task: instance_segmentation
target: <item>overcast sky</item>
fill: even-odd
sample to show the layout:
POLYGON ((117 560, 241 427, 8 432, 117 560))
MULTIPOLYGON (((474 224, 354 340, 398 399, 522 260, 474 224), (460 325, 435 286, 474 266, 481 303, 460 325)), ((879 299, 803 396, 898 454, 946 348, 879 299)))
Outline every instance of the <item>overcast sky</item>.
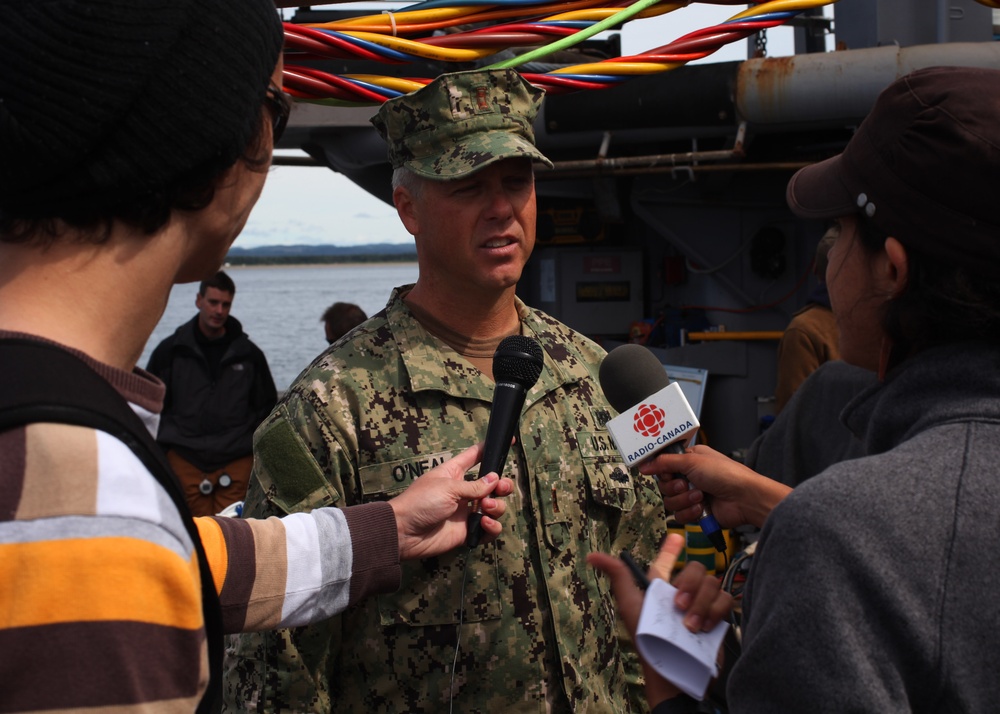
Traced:
MULTIPOLYGON (((271 169, 261 197, 236 245, 244 247, 281 244, 332 244, 344 246, 378 242, 407 243, 413 240, 403 229, 392 207, 376 199, 341 175, 327 168, 276 166, 271 169)), ((629 22, 623 30, 622 51, 624 55, 637 54, 664 45, 694 30, 721 23, 747 6, 723 6, 694 3, 687 7, 659 17, 629 22)), ((783 56, 793 54, 792 28, 782 27, 768 31, 767 48, 769 56, 783 56)), ((734 61, 746 58, 746 41, 740 41, 725 46, 702 62, 734 61)))

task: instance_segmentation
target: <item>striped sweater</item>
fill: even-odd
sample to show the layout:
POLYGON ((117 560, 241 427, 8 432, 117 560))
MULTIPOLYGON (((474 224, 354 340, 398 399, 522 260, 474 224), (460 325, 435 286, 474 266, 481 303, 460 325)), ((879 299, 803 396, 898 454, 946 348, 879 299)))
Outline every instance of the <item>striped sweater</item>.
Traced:
MULTIPOLYGON (((208 664, 198 564, 190 538, 168 494, 123 443, 100 431, 77 426, 39 423, 0 433, 0 712, 71 710, 93 707, 120 712, 193 712, 208 682, 208 664)), ((196 522, 222 604, 224 630, 231 633, 302 625, 329 617, 369 594, 394 590, 399 582, 398 549, 394 515, 388 503, 377 503, 342 509, 326 508, 267 521, 199 517, 196 522)), ((124 396, 155 434, 164 386, 142 370, 126 373, 84 358, 124 396)))

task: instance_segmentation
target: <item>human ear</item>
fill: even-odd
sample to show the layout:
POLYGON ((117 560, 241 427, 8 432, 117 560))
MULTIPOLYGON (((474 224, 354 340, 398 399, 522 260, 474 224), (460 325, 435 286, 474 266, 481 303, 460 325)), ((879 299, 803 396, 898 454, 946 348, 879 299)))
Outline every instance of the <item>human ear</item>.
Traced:
POLYGON ((887 281, 890 295, 895 297, 902 293, 908 283, 908 256, 905 248, 895 237, 890 237, 885 240, 884 248, 887 260, 885 267, 885 277, 887 281))
POLYGON ((399 186, 393 190, 392 199, 397 213, 407 232, 414 236, 418 234, 419 230, 419 221, 417 213, 416 205, 408 189, 404 186, 399 186))

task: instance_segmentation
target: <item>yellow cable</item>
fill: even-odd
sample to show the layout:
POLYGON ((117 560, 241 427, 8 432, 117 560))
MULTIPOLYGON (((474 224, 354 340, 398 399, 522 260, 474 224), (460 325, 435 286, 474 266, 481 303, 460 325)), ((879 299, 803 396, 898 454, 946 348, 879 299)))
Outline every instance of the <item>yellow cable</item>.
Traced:
POLYGON ((561 68, 552 71, 548 74, 588 74, 611 75, 643 75, 655 72, 672 70, 686 63, 680 62, 608 62, 604 63, 590 63, 561 68))
MULTIPOLYGON (((483 6, 457 8, 443 8, 435 10, 413 11, 404 11, 394 14, 397 31, 405 31, 409 24, 416 25, 434 22, 438 23, 451 20, 459 20, 470 15, 483 12, 483 6)), ((387 14, 369 15, 323 23, 303 23, 304 27, 334 31, 364 31, 378 33, 392 28, 392 19, 387 14)), ((562 21, 598 21, 619 12, 621 8, 591 8, 583 10, 575 10, 548 16, 532 22, 562 21)), ((684 2, 653 6, 636 15, 636 19, 656 17, 687 6, 684 2)))
POLYGON ((405 93, 409 93, 423 87, 422 83, 407 79, 380 75, 354 74, 345 74, 344 77, 350 79, 365 82, 405 93))
MULTIPOLYGON (((595 8, 591 9, 571 11, 544 18, 541 22, 602 20, 618 12, 620 8, 595 8)), ((633 19, 641 19, 663 15, 667 13, 686 6, 683 2, 674 4, 658 5, 638 13, 633 19)))
POLYGON ((772 0, 755 6, 739 13, 729 18, 729 21, 752 18, 761 15, 773 12, 797 11, 815 8, 834 4, 838 0, 772 0))
MULTIPOLYGON (((459 18, 482 11, 482 6, 465 6, 453 8, 441 8, 430 10, 419 10, 401 11, 394 14, 397 27, 403 27, 408 24, 418 24, 459 18)), ((304 26, 316 29, 338 30, 349 29, 353 26, 361 24, 372 24, 382 26, 391 27, 391 20, 386 13, 377 15, 367 15, 324 23, 314 23, 304 24, 304 26)))
POLYGON ((414 56, 434 60, 450 62, 465 62, 472 61, 495 54, 496 50, 490 49, 479 49, 447 48, 428 45, 424 43, 397 37, 391 37, 375 33, 350 31, 343 34, 360 39, 414 56))
MULTIPOLYGON (((495 54, 497 49, 473 49, 454 47, 440 47, 383 33, 392 27, 404 31, 408 24, 414 25, 453 21, 454 26, 467 16, 495 12, 496 6, 464 6, 427 10, 404 10, 389 17, 387 13, 345 19, 334 22, 304 25, 313 28, 340 31, 347 35, 415 57, 443 62, 470 62, 495 54)), ((645 0, 639 1, 647 7, 628 16, 629 8, 591 8, 557 13, 535 22, 581 21, 604 22, 618 15, 626 17, 622 22, 665 14, 689 6, 690 0, 652 5, 645 0)), ((672 70, 687 63, 682 62, 593 62, 553 70, 550 74, 588 74, 634 76, 672 70)), ((775 12, 796 12, 833 4, 838 0, 770 0, 733 15, 728 21, 748 19, 775 12)), ((421 83, 394 77, 371 75, 343 75, 396 91, 409 92, 422 87, 421 83)), ((1000 0, 977 0, 980 4, 1000 8, 1000 0)), ((541 13, 546 5, 532 6, 532 12, 541 13)), ((554 44, 570 40, 567 36, 554 44)), ((342 104, 349 104, 338 100, 330 100, 342 104)))

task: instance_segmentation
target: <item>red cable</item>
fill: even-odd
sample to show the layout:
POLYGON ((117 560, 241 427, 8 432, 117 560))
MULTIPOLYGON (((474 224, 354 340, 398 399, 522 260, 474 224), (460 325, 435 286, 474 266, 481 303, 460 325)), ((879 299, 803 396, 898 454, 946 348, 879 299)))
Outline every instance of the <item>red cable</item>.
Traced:
POLYGON ((297 66, 291 66, 284 69, 286 78, 291 79, 290 85, 300 90, 301 86, 308 86, 314 89, 316 98, 337 98, 355 101, 366 101, 380 104, 386 101, 386 97, 380 93, 370 90, 342 77, 310 68, 297 66), (344 92, 350 93, 345 97, 344 92))

